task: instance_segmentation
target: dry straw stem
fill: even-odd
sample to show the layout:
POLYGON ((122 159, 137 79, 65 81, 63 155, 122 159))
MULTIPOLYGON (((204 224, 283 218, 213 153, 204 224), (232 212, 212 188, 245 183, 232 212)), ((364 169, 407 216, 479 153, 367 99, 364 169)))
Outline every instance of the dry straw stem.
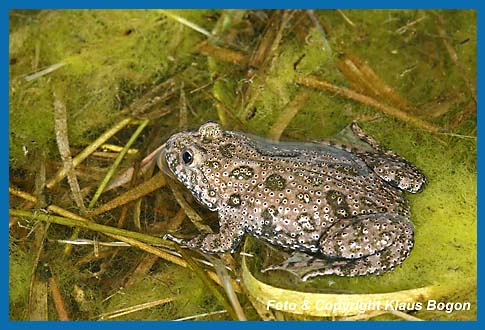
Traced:
MULTIPOLYGON (((74 201, 78 207, 84 212, 85 208, 83 199, 75 171, 70 149, 69 148, 69 143, 67 131, 67 118, 66 107, 59 94, 62 90, 58 88, 54 93, 54 115, 56 134, 56 139, 63 165, 63 168, 66 173, 68 182, 73 196, 74 201)), ((71 251, 71 247, 69 244, 64 251, 64 255, 68 255, 71 251)), ((79 233, 78 229, 75 229, 71 236, 73 239, 77 237, 79 233)))
POLYGON ((394 107, 383 104, 368 96, 364 95, 343 87, 336 86, 325 81, 321 80, 314 76, 305 76, 303 77, 298 77, 295 81, 299 84, 311 88, 327 90, 336 94, 372 107, 388 115, 425 130, 435 133, 440 131, 440 128, 432 124, 418 118, 410 115, 394 107))
POLYGON ((214 285, 213 281, 211 281, 206 272, 193 260, 189 254, 180 247, 176 246, 177 250, 183 257, 187 262, 190 267, 208 288, 214 296, 219 302, 222 306, 222 307, 226 309, 228 313, 233 320, 238 320, 238 314, 234 310, 232 306, 227 297, 223 294, 219 288, 214 285))
POLYGON ((140 231, 142 230, 141 219, 140 220, 141 214, 142 199, 139 199, 134 202, 133 215, 133 223, 136 229, 140 231))
MULTIPOLYGON (((122 151, 124 147, 116 145, 110 144, 103 144, 100 148, 106 151, 111 151, 117 153, 122 151)), ((138 153, 138 149, 129 149, 128 152, 128 154, 133 155, 137 153, 138 153)))
POLYGON ((210 38, 214 36, 210 33, 210 32, 196 24, 180 16, 169 10, 159 10, 160 13, 196 31, 210 38))
POLYGON ((155 86, 120 112, 121 115, 129 115, 133 117, 147 119, 155 119, 168 114, 173 111, 173 107, 163 107, 162 103, 166 102, 177 94, 177 86, 175 78, 170 78, 155 86), (151 112, 147 112, 152 109, 156 109, 151 112))
POLYGON ((159 172, 147 181, 146 181, 123 194, 104 204, 88 213, 89 217, 93 217, 109 211, 120 206, 124 205, 128 203, 144 196, 166 185, 165 179, 162 173, 163 172, 159 172))
POLYGON ((232 278, 230 277, 228 273, 225 265, 221 259, 217 257, 210 257, 208 258, 213 264, 215 269, 218 276, 223 284, 224 289, 228 299, 233 307, 235 313, 237 314, 238 320, 242 320, 246 321, 247 318, 241 306, 237 296, 231 282, 232 278))
MULTIPOLYGON (((129 275, 126 280, 124 284, 124 288, 128 288, 132 287, 138 283, 140 279, 142 279, 149 273, 151 268, 159 261, 159 256, 149 253, 145 253, 141 258, 139 262, 134 269, 129 275)), ((101 242, 96 241, 95 244, 101 245, 101 242)), ((124 242, 120 242, 121 244, 126 243, 124 242)))
POLYGON ((89 205, 89 209, 90 208, 94 207, 101 194, 104 190, 108 184, 122 160, 127 153, 131 146, 142 132, 149 122, 149 120, 143 120, 137 129, 130 138, 124 147, 110 167, 103 180, 102 180, 89 205))
POLYGON ((409 321, 424 321, 421 319, 408 314, 401 311, 391 309, 389 312, 390 313, 402 319, 409 321))
POLYGON ((181 81, 180 83, 180 87, 179 108, 179 128, 182 132, 182 130, 187 130, 188 128, 188 112, 187 101, 185 93, 185 85, 183 81, 181 81))
POLYGON ((210 313, 205 313, 194 315, 189 316, 173 320, 174 321, 184 321, 191 320, 204 317, 210 316, 214 315, 227 313, 227 311, 225 310, 218 310, 220 311, 208 312, 210 313))
POLYGON ((356 28, 356 26, 354 22, 350 20, 350 19, 342 10, 338 9, 336 11, 341 15, 345 22, 349 24, 352 28, 356 28))
POLYGON ((338 61, 337 65, 340 70, 348 80, 365 94, 369 95, 378 99, 384 100, 398 107, 410 110, 416 113, 418 112, 411 104, 397 93, 393 88, 388 85, 367 65, 354 56, 347 56, 338 61))
POLYGON ((309 97, 309 93, 305 91, 300 91, 294 98, 291 102, 287 105, 271 128, 267 136, 270 139, 278 141, 280 138, 283 132, 293 118, 304 105, 309 97))
POLYGON ((37 211, 31 211, 14 209, 10 209, 10 215, 15 216, 24 217, 49 223, 53 223, 71 227, 77 227, 95 231, 107 234, 113 234, 136 239, 145 242, 153 244, 161 244, 166 243, 163 239, 156 237, 140 233, 114 227, 98 224, 83 218, 82 220, 77 217, 75 218, 70 218, 62 217, 41 213, 37 211))
POLYGON ((41 77, 57 70, 66 65, 68 63, 61 62, 49 66, 39 71, 29 75, 25 76, 24 77, 26 81, 32 81, 41 77))
MULTIPOLYGON (((165 243, 172 244, 172 242, 168 242, 156 237, 140 233, 119 229, 123 231, 115 233, 103 232, 105 235, 124 242, 132 246, 138 247, 146 252, 151 253, 165 260, 186 268, 187 264, 183 259, 150 245, 143 243, 160 244, 165 243), (134 233, 137 237, 123 235, 122 232, 126 233, 134 233)), ((49 205, 47 210, 61 215, 66 218, 66 222, 70 219, 86 224, 87 223, 93 223, 89 220, 55 205, 49 205)), ((37 198, 27 193, 15 188, 9 188, 10 194, 27 200, 33 203, 37 203, 37 198)), ((211 271, 207 271, 209 277, 218 284, 222 286, 222 284, 216 273, 211 271)), ((231 284, 236 292, 242 292, 241 288, 235 280, 231 279, 231 284)), ((44 214, 42 219, 38 220, 48 221, 49 216, 44 214)), ((94 224, 101 228, 116 228, 94 224)), ((34 213, 27 211, 23 214, 28 214, 33 217, 34 213)))
POLYGON ((132 313, 142 310, 154 307, 178 300, 181 297, 171 297, 157 300, 145 303, 136 305, 111 312, 98 315, 100 320, 107 320, 116 318, 132 313))
POLYGON ((48 320, 48 282, 46 281, 35 280, 31 282, 29 290, 28 318, 28 320, 35 321, 44 321, 48 320))
POLYGON ((197 45, 196 49, 205 56, 209 56, 222 61, 228 62, 239 65, 244 65, 248 59, 246 55, 241 52, 221 47, 211 44, 206 41, 204 41, 197 45))
POLYGON ((68 321, 69 317, 65 303, 61 292, 57 284, 57 282, 54 276, 49 277, 49 285, 54 303, 58 316, 59 320, 64 321, 68 321))
MULTIPOLYGON (((144 243, 135 239, 114 234, 110 234, 109 236, 118 240, 122 241, 138 248, 146 252, 151 253, 160 257, 161 258, 183 267, 187 268, 188 266, 187 262, 183 259, 175 256, 162 250, 152 246, 144 243)), ((211 271, 206 271, 209 278, 219 285, 223 285, 215 272, 211 271)), ((242 290, 238 283, 235 280, 231 279, 231 284, 236 292, 242 292, 242 290)))
MULTIPOLYGON (((127 125, 134 119, 130 118, 125 118, 116 124, 100 136, 82 151, 78 155, 74 157, 72 161, 73 167, 75 167, 83 161, 91 154, 102 145, 110 138, 127 125)), ((57 172, 54 176, 47 184, 47 188, 51 189, 52 187, 66 176, 66 171, 64 167, 57 172)))
POLYGON ((35 258, 32 267, 32 271, 30 275, 30 280, 28 300, 28 320, 48 320, 48 303, 47 299, 48 293, 48 284, 44 276, 40 276, 45 273, 44 269, 39 271, 39 268, 44 266, 40 261, 43 254, 47 233, 50 226, 51 225, 47 224, 34 227, 33 244, 33 248, 35 251, 35 258))
MULTIPOLYGON (((134 167, 131 167, 122 173, 115 179, 105 188, 104 192, 106 192, 113 189, 123 185, 127 183, 132 179, 134 172, 134 167)), ((140 176, 146 173, 153 163, 154 159, 158 157, 161 151, 165 148, 165 144, 163 144, 153 151, 140 162, 140 168, 138 172, 139 176, 140 176)))
MULTIPOLYGON (((149 122, 149 120, 143 120, 139 127, 132 136, 109 169, 108 172, 104 178, 89 205, 90 210, 94 206, 102 192, 104 191, 107 186, 109 181, 114 174, 116 169, 127 152, 138 136, 149 122)), ((128 192, 116 199, 103 205, 107 208, 112 207, 116 207, 123 204, 118 204, 126 201, 125 205, 130 201, 137 199, 133 197, 133 199, 127 198, 124 199, 120 197, 125 197, 133 192, 140 194, 140 191, 135 190, 141 186, 145 189, 145 185, 144 187, 143 184, 129 191, 128 192)), ((145 191, 141 190, 141 195, 140 197, 158 188, 157 183, 163 186, 165 182, 155 181, 151 180, 157 176, 144 183, 149 188, 145 191), (155 183, 155 188, 151 187, 154 185, 151 183, 155 183)), ((79 229, 77 227, 71 235, 71 239, 76 239, 79 233, 79 229)), ((69 255, 72 247, 70 244, 65 247, 64 255, 69 255)))
POLYGON ((69 146, 68 134, 67 115, 66 107, 62 99, 60 88, 58 88, 54 93, 54 112, 55 130, 56 140, 63 164, 63 169, 65 170, 74 201, 80 210, 84 210, 85 208, 79 184, 76 176, 69 146))

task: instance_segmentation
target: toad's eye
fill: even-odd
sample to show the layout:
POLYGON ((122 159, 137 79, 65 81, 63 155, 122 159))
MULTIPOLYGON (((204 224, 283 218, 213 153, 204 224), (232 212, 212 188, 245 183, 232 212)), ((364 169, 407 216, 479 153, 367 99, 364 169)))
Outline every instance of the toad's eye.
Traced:
POLYGON ((190 151, 186 150, 185 150, 182 155, 182 158, 184 162, 186 165, 190 165, 192 163, 193 159, 193 157, 190 151))

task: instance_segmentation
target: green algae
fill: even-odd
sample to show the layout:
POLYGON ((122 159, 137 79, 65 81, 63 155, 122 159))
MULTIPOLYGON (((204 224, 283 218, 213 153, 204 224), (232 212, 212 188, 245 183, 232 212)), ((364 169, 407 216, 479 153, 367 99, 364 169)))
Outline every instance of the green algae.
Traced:
POLYGON ((19 248, 18 245, 10 240, 9 245, 9 299, 9 317, 12 319, 26 319, 27 315, 26 314, 27 309, 26 298, 29 294, 30 277, 32 272, 32 268, 34 256, 19 248))
POLYGON ((33 16, 29 16, 29 24, 11 27, 10 42, 10 58, 16 61, 10 68, 11 85, 10 92, 10 152, 11 162, 20 167, 28 165, 29 159, 24 155, 24 151, 49 150, 52 157, 55 153, 52 107, 53 102, 52 85, 61 84, 69 93, 66 98, 71 146, 82 145, 89 143, 103 129, 115 120, 119 111, 129 104, 149 86, 162 79, 170 76, 190 61, 190 50, 198 40, 195 33, 183 33, 184 27, 173 23, 156 11, 136 10, 132 11, 120 10, 112 11, 69 10, 65 11, 42 11, 33 16), (67 64, 50 74, 31 81, 25 81, 25 75, 58 63, 67 64))
POLYGON ((128 320, 133 319, 148 320, 175 319, 222 309, 214 298, 208 296, 202 281, 193 273, 187 270, 181 271, 180 267, 169 265, 155 266, 159 268, 157 272, 146 277, 139 281, 134 285, 128 288, 121 288, 115 295, 105 302, 103 309, 104 313, 114 312, 124 308, 165 298, 175 298, 176 300, 170 302, 156 307, 146 309, 115 318, 112 320, 128 320))

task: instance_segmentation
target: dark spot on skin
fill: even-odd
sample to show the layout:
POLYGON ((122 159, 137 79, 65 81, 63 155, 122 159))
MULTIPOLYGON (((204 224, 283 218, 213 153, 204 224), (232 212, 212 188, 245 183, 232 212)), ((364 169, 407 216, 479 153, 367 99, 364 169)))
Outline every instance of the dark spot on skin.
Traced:
POLYGON ((283 177, 278 174, 272 174, 266 179, 265 183, 266 187, 274 191, 282 190, 285 186, 286 185, 286 181, 283 177))
POLYGON ((298 193, 297 196, 297 198, 300 202, 305 203, 309 203, 313 200, 312 199, 309 194, 305 193, 298 193))
POLYGON ((347 209, 343 207, 336 209, 336 214, 341 217, 346 218, 344 217, 348 217, 348 209, 347 209))
POLYGON ((327 200, 331 201, 331 202, 339 204, 339 200, 340 201, 345 197, 341 192, 334 190, 329 190, 327 193, 327 200))
POLYGON ((228 158, 232 158, 234 153, 236 149, 235 145, 229 143, 229 144, 220 145, 219 150, 224 157, 228 158))
POLYGON ((262 211, 261 215, 264 220, 267 221, 272 221, 274 217, 278 215, 278 212, 275 206, 270 206, 262 211))
POLYGON ((228 205, 234 207, 239 207, 241 204, 241 198, 239 194, 234 194, 230 196, 227 202, 228 205))
POLYGON ((217 161, 207 161, 206 160, 205 165, 213 169, 219 169, 220 167, 220 163, 217 161))
POLYGON ((276 228, 275 222, 270 219, 266 220, 265 220, 263 226, 262 224, 261 233, 259 236, 260 237, 273 237, 275 236, 276 228))
POLYGON ((322 183, 323 185, 323 180, 321 178, 317 177, 313 177, 312 180, 312 185, 316 187, 321 185, 322 183))
POLYGON ((221 242, 218 240, 215 239, 211 241, 210 244, 212 248, 216 249, 220 247, 221 246, 221 242))
POLYGON ((330 210, 331 209, 335 210, 335 215, 339 218, 343 218, 348 217, 350 211, 344 194, 338 191, 334 190, 329 190, 326 195, 326 197, 327 201, 330 206, 330 210))
POLYGON ((254 171, 251 167, 247 166, 242 166, 235 169, 230 173, 230 177, 233 178, 241 180, 245 180, 249 179, 254 176, 254 171))
POLYGON ((355 271, 356 267, 355 262, 350 262, 340 265, 339 269, 341 274, 345 276, 353 276, 352 271, 355 271))
POLYGON ((273 218, 269 211, 267 210, 269 209, 265 209, 261 214, 262 218, 266 221, 271 221, 273 218))
POLYGON ((354 167, 348 166, 343 166, 338 170, 342 173, 351 176, 358 176, 359 174, 355 169, 354 167))
POLYGON ((372 201, 366 197, 361 197, 360 199, 360 203, 366 206, 374 208, 376 207, 376 204, 372 201))
POLYGON ((301 226, 303 231, 307 232, 311 232, 315 230, 315 227, 311 217, 310 217, 308 213, 303 213, 299 215, 298 214, 297 221, 301 226))

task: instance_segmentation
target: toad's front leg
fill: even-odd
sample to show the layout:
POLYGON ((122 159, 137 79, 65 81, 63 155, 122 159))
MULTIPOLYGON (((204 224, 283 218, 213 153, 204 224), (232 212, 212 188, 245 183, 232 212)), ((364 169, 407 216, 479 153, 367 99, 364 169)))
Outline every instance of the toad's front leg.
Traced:
POLYGON ((169 234, 165 234, 163 238, 177 243, 180 245, 185 246, 191 249, 200 251, 204 253, 217 254, 215 253, 233 252, 239 244, 245 232, 241 222, 230 221, 219 212, 219 220, 220 228, 219 233, 203 234, 197 236, 189 240, 187 240, 175 237, 169 234))

